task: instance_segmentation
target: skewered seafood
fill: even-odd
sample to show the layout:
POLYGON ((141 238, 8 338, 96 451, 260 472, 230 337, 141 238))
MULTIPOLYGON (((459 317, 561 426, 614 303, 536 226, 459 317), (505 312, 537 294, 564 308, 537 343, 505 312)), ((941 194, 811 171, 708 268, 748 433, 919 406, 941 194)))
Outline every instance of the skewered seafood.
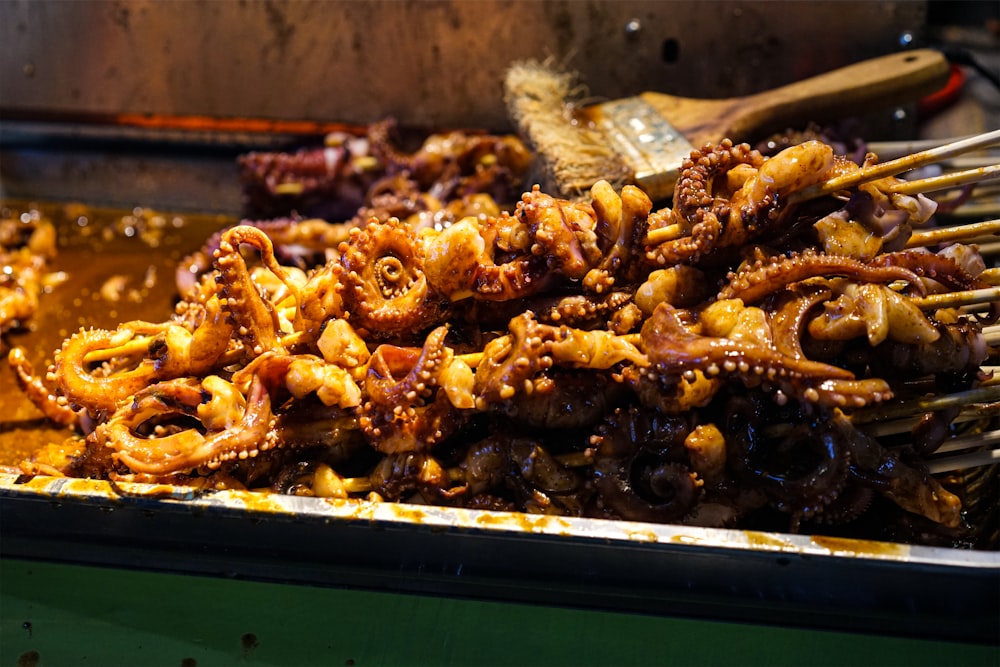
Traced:
MULTIPOLYGON (((429 189, 443 209, 483 188, 488 179, 466 163, 492 168, 483 155, 507 155, 508 184, 523 164, 515 143, 494 138, 440 138, 413 156, 393 149, 383 128, 372 138, 371 155, 388 166, 378 194, 357 207, 368 217, 345 223, 309 221, 333 248, 317 244, 311 264, 285 258, 273 239, 296 239, 293 222, 244 224, 224 230, 213 243, 212 263, 187 272, 175 316, 166 322, 127 322, 116 329, 83 331, 66 339, 46 377, 39 377, 16 349, 9 358, 27 392, 51 418, 75 424, 84 440, 76 457, 44 453, 22 464, 24 471, 187 482, 206 477, 289 492, 337 496, 371 494, 388 499, 730 527, 761 512, 777 512, 792 530, 856 519, 876 496, 951 530, 961 528, 960 502, 927 472, 918 451, 887 448, 854 425, 852 415, 910 391, 907 382, 933 374, 964 390, 980 383, 989 349, 981 328, 996 318, 994 302, 983 315, 921 302, 936 293, 983 288, 975 247, 939 254, 901 249, 928 218, 929 200, 893 192, 891 176, 817 201, 795 202, 796 193, 877 164, 873 155, 859 169, 818 141, 795 146, 771 158, 728 142, 693 153, 670 208, 657 208, 639 188, 596 183, 589 202, 561 200, 531 187, 508 211, 487 203, 454 219, 422 215, 434 207, 388 201, 389 192, 429 189), (858 227, 878 242, 834 245, 858 227), (444 153, 447 145, 462 145, 454 162, 444 153)), ((936 411, 935 434, 948 427, 955 414, 936 411)), ((921 438, 929 452, 938 435, 921 438)))

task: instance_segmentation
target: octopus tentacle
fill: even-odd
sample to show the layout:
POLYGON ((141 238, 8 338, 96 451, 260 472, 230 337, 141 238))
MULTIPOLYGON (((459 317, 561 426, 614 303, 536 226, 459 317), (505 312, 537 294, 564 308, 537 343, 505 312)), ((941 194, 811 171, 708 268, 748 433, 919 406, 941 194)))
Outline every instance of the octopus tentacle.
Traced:
POLYGON ((497 434, 472 444, 468 449, 461 467, 465 484, 466 507, 474 507, 492 492, 504 492, 514 497, 513 505, 525 512, 578 516, 583 515, 590 492, 582 474, 557 460, 536 438, 506 434, 497 434))
POLYGON ((216 388, 217 393, 226 393, 226 406, 210 407, 213 395, 203 383, 182 380, 153 384, 139 393, 131 403, 121 408, 95 431, 98 441, 114 450, 113 458, 136 472, 162 475, 186 471, 202 466, 213 468, 230 459, 252 457, 275 446, 270 394, 265 383, 255 378, 252 382, 243 407, 243 401, 234 398, 236 394, 216 388), (148 422, 177 420, 178 418, 199 419, 205 432, 198 428, 188 428, 165 435, 158 435, 154 427, 153 435, 144 437, 136 433, 148 422), (231 415, 233 410, 243 413, 235 420, 231 415))
POLYGON ((797 424, 780 438, 764 436, 765 424, 760 417, 760 406, 745 396, 730 399, 726 406, 726 424, 733 453, 731 459, 739 474, 750 477, 765 492, 776 508, 793 514, 793 529, 797 529, 798 520, 816 515, 837 498, 848 480, 850 449, 842 433, 826 424, 826 420, 810 424, 797 424))
POLYGON ((940 333, 929 318, 907 297, 884 285, 841 281, 830 281, 830 285, 836 290, 837 298, 826 303, 823 311, 810 321, 808 327, 809 333, 818 340, 848 340, 860 336, 866 336, 871 346, 875 346, 888 339, 915 344, 931 343, 940 337, 940 333))
POLYGON ((575 327, 581 327, 606 323, 613 318, 614 314, 634 301, 631 293, 627 291, 612 291, 601 297, 594 297, 583 295, 568 296, 559 298, 546 307, 543 303, 535 304, 532 309, 540 322, 552 324, 562 324, 575 327))
POLYGON ((483 410, 492 404, 506 403, 522 392, 530 397, 537 392, 552 393, 552 379, 544 374, 555 364, 566 368, 606 370, 621 364, 644 366, 648 364, 647 358, 628 337, 604 330, 585 330, 539 323, 531 311, 527 311, 511 320, 508 326, 510 333, 490 341, 485 346, 475 374, 476 407, 483 410))
POLYGON ((709 378, 724 375, 736 375, 746 386, 756 386, 765 382, 777 386, 783 394, 789 394, 807 402, 828 405, 859 407, 891 398, 892 393, 887 383, 877 378, 858 380, 849 371, 824 363, 790 357, 770 348, 720 337, 700 336, 689 331, 681 324, 674 309, 667 304, 660 304, 642 327, 641 335, 644 349, 651 365, 647 372, 652 376, 682 377, 700 370, 709 378))
POLYGON ((93 411, 113 412, 125 399, 152 383, 190 375, 203 375, 211 371, 221 356, 229 349, 232 328, 224 316, 218 300, 213 296, 206 302, 200 323, 191 332, 185 325, 168 322, 159 324, 137 321, 121 324, 116 331, 93 329, 80 331, 67 339, 56 353, 47 379, 60 390, 68 403, 93 411))
POLYGON ((121 325, 114 331, 99 329, 81 330, 65 340, 60 350, 56 351, 53 365, 47 376, 48 380, 58 386, 70 405, 77 405, 92 412, 113 412, 122 401, 156 381, 163 379, 154 359, 148 356, 149 342, 144 342, 142 335, 161 333, 163 326, 139 322, 132 322, 121 325), (115 359, 120 348, 123 352, 119 359, 134 358, 135 350, 129 350, 126 358, 125 351, 138 334, 142 349, 138 352, 143 356, 126 370, 103 367, 88 360, 89 356, 101 352, 104 359, 115 359))
POLYGON ((352 326, 376 339, 384 340, 411 334, 441 323, 449 311, 446 300, 431 287, 424 271, 424 249, 411 229, 393 219, 386 223, 371 221, 364 227, 352 230, 349 241, 340 245, 341 263, 334 268, 340 283, 344 310, 352 326))
POLYGON ((511 438, 507 444, 506 451, 513 473, 504 480, 513 493, 515 500, 526 512, 548 514, 581 516, 584 511, 584 502, 588 494, 583 476, 572 468, 561 463, 540 443, 530 438, 511 438))
POLYGON ((435 457, 426 452, 401 451, 387 454, 378 464, 369 476, 373 490, 385 499, 392 501, 404 500, 411 493, 419 493, 427 500, 432 502, 447 494, 447 489, 450 483, 447 473, 435 457))
MULTIPOLYGON (((262 220, 245 219, 240 221, 239 225, 255 227, 265 233, 273 243, 275 257, 282 263, 304 270, 311 266, 323 263, 329 251, 348 238, 350 228, 355 226, 353 222, 333 223, 317 218, 282 217, 262 220)), ((175 272, 175 285, 182 298, 193 299, 198 289, 198 284, 212 267, 212 261, 225 232, 237 225, 232 225, 213 233, 204 243, 201 249, 185 257, 179 262, 175 272)))
POLYGON ((916 273, 905 267, 871 265, 848 257, 833 255, 808 250, 783 257, 756 261, 749 267, 728 276, 728 284, 721 289, 717 298, 721 300, 737 298, 748 304, 758 302, 768 295, 797 282, 816 277, 844 276, 856 280, 877 283, 885 283, 903 279, 922 293, 923 285, 916 273))
POLYGON ((649 363, 647 358, 628 337, 616 335, 612 332, 602 330, 586 331, 565 326, 555 327, 548 325, 541 325, 551 343, 549 347, 549 351, 555 363, 569 365, 573 367, 605 370, 624 363, 642 367, 649 363))
POLYGON ((551 281, 546 275, 547 260, 541 256, 527 256, 515 258, 501 264, 486 264, 477 268, 472 285, 472 291, 476 298, 488 300, 504 300, 527 297, 542 291, 551 281))
POLYGON ((822 286, 802 284, 796 285, 785 293, 783 300, 778 304, 771 316, 771 327, 775 348, 778 352, 796 359, 806 358, 802 348, 802 337, 806 330, 807 317, 815 307, 832 297, 832 292, 827 286, 822 286))
POLYGON ((715 192, 724 190, 724 184, 716 181, 724 180, 729 172, 739 165, 746 165, 755 169, 760 167, 764 160, 762 155, 745 144, 734 145, 728 138, 716 146, 709 144, 695 150, 684 160, 674 194, 674 209, 656 212, 651 216, 650 227, 654 228, 661 224, 679 224, 687 234, 677 239, 665 242, 647 250, 647 259, 660 265, 697 262, 701 257, 711 252, 718 244, 730 215, 729 205, 718 198, 715 192))
POLYGON ((513 212, 481 218, 468 216, 439 232, 427 229, 422 235, 427 257, 426 265, 430 283, 453 301, 470 297, 492 301, 505 301, 529 297, 559 280, 577 280, 586 292, 600 294, 611 291, 619 274, 631 281, 640 277, 634 261, 651 205, 648 197, 634 186, 626 186, 620 197, 607 182, 601 181, 592 188, 593 204, 565 200, 543 193, 537 185, 522 195, 513 212))
POLYGON ((902 457, 901 452, 890 450, 884 447, 873 438, 857 430, 844 417, 836 417, 830 421, 830 426, 845 434, 844 439, 851 447, 851 475, 857 482, 870 487, 903 509, 949 527, 959 527, 962 523, 961 500, 946 489, 923 468, 908 464, 902 457))
POLYGON ((300 299, 297 287, 274 257, 273 245, 266 233, 252 226, 241 225, 232 228, 223 233, 218 249, 214 252, 216 268, 219 272, 218 281, 223 302, 237 333, 249 354, 258 356, 266 351, 280 346, 280 339, 283 334, 275 306, 261 295, 254 282, 239 249, 242 244, 250 245, 258 250, 265 265, 289 290, 298 303, 300 299))
POLYGON ((233 326, 223 309, 220 300, 213 296, 206 301, 202 310, 201 320, 192 332, 182 325, 169 325, 162 334, 162 344, 158 341, 150 347, 150 354, 154 358, 159 378, 164 379, 178 377, 185 375, 202 376, 212 371, 222 356, 230 348, 233 326))
POLYGON ((598 422, 618 400, 624 388, 605 374, 596 374, 573 370, 553 369, 536 382, 532 394, 518 393, 509 400, 494 406, 494 410, 522 423, 543 428, 572 428, 592 425, 598 422))
POLYGON ((551 261, 541 246, 533 247, 534 241, 527 225, 514 215, 505 213, 483 220, 467 216, 440 232, 424 232, 422 239, 426 254, 425 268, 432 286, 453 301, 469 298, 493 302, 520 299, 532 296, 553 283, 560 273, 549 270, 551 261))
POLYGON ((824 506, 820 512, 808 518, 812 521, 825 525, 844 524, 852 522, 863 515, 871 505, 876 495, 873 488, 860 484, 849 478, 848 482, 840 492, 837 498, 824 506))
POLYGON ((462 314, 462 320, 474 323, 484 329, 504 327, 514 318, 528 310, 534 313, 538 322, 550 325, 563 325, 584 330, 606 329, 620 335, 624 335, 636 329, 644 317, 633 301, 631 292, 615 290, 602 295, 586 294, 532 298, 498 302, 479 300, 468 303, 462 314))
POLYGON ((890 372, 904 378, 931 375, 964 375, 974 378, 991 353, 978 323, 963 318, 954 323, 938 322, 932 324, 939 334, 937 338, 916 343, 906 343, 893 340, 888 340, 873 348, 869 361, 875 372, 890 372))
POLYGON ((582 279, 590 269, 603 259, 594 228, 596 217, 593 207, 589 204, 578 203, 555 198, 542 192, 536 184, 529 192, 524 193, 514 212, 514 216, 526 226, 532 242, 530 249, 532 255, 541 255, 548 258, 549 268, 571 279, 582 279))
POLYGON ((645 230, 645 224, 652 208, 652 202, 642 190, 633 186, 624 186, 619 196, 607 181, 600 181, 591 188, 592 206, 595 216, 595 229, 603 257, 597 266, 587 272, 582 282, 584 289, 601 294, 612 289, 619 273, 628 280, 637 280, 640 276, 633 258, 642 258, 641 237, 645 230))
POLYGON ((475 380, 476 406, 483 411, 488 405, 509 400, 519 391, 530 393, 535 389, 534 378, 538 373, 552 367, 552 357, 547 354, 550 341, 544 337, 546 329, 535 320, 532 313, 528 311, 511 320, 508 326, 510 335, 497 338, 485 344, 482 358, 476 369, 475 380))
POLYGON ((303 332, 312 339, 318 337, 328 322, 341 320, 345 316, 338 271, 335 263, 329 262, 310 273, 301 290, 302 301, 297 308, 295 327, 297 331, 303 332))
POLYGON ((723 380, 720 376, 708 377, 701 369, 675 376, 652 372, 645 368, 630 366, 623 369, 621 373, 622 382, 631 388, 642 405, 667 414, 680 414, 708 405, 723 385, 723 380))
POLYGON ((80 415, 50 389, 36 373, 23 348, 19 347, 13 347, 8 354, 8 362, 15 375, 18 385, 31 402, 51 421, 64 426, 77 426, 80 421, 80 415))
MULTIPOLYGON (((916 275, 934 280, 942 284, 949 290, 970 290, 986 288, 991 286, 969 273, 953 257, 922 251, 910 250, 880 254, 870 264, 887 267, 893 266, 906 268, 916 275)), ((1000 301, 992 301, 986 314, 978 318, 985 324, 992 324, 1000 319, 1000 301)))
POLYGON ((701 497, 703 483, 690 468, 683 443, 691 429, 689 418, 661 415, 651 411, 632 409, 614 411, 591 439, 591 445, 595 447, 594 476, 599 502, 617 515, 630 520, 666 522, 679 520, 692 511, 701 497))
POLYGON ((886 253, 877 256, 869 263, 873 266, 887 267, 892 266, 903 267, 922 277, 927 277, 942 283, 951 290, 959 290, 974 289, 986 286, 983 282, 978 280, 968 272, 953 258, 921 250, 905 250, 886 253))
POLYGON ((443 326, 432 331, 421 349, 403 348, 385 344, 379 346, 372 355, 365 380, 366 401, 359 407, 359 423, 371 445, 379 451, 389 454, 401 452, 426 451, 453 433, 461 423, 460 413, 452 404, 442 385, 443 374, 454 354, 444 343, 448 328, 443 326))

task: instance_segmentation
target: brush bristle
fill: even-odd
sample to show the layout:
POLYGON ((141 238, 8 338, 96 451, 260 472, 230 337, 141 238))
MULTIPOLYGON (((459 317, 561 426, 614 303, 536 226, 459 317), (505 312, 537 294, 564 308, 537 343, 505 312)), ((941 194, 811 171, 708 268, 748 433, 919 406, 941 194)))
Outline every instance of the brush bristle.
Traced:
POLYGON ((536 153, 537 171, 536 180, 547 193, 572 199, 587 193, 593 184, 600 180, 607 180, 617 187, 631 179, 633 172, 600 131, 582 121, 575 101, 581 91, 574 74, 558 71, 548 63, 525 61, 515 63, 508 69, 504 84, 504 97, 508 112, 518 131, 536 153))

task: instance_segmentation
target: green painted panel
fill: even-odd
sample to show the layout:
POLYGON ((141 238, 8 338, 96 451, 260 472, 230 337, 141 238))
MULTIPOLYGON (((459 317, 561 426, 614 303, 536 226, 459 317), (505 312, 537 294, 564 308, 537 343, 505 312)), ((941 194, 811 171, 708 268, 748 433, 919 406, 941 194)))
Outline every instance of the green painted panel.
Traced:
POLYGON ((596 611, 353 590, 310 587, 15 560, 0 560, 0 665, 49 667, 60 665, 138 666, 319 665, 363 667, 370 665, 785 665, 999 665, 1000 650, 996 647, 596 611))

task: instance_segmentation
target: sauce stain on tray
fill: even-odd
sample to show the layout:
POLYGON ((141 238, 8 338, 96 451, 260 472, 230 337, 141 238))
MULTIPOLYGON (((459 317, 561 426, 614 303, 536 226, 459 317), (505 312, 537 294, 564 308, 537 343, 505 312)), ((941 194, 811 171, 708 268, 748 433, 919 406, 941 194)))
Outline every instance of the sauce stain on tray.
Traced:
MULTIPOLYGON (((198 249, 213 232, 236 221, 224 216, 162 213, 142 208, 130 210, 97 208, 74 203, 47 203, 4 201, 0 206, 4 218, 34 211, 54 225, 57 236, 57 251, 46 270, 51 278, 39 299, 38 309, 23 329, 9 331, 4 344, 23 346, 37 370, 45 369, 65 338, 82 327, 115 328, 119 323, 134 320, 162 321, 172 314, 176 298, 175 271, 179 260, 198 249)), ((70 432, 52 426, 16 386, 14 375, 7 363, 0 364, 0 465, 15 465, 45 444, 63 442, 70 432)))

